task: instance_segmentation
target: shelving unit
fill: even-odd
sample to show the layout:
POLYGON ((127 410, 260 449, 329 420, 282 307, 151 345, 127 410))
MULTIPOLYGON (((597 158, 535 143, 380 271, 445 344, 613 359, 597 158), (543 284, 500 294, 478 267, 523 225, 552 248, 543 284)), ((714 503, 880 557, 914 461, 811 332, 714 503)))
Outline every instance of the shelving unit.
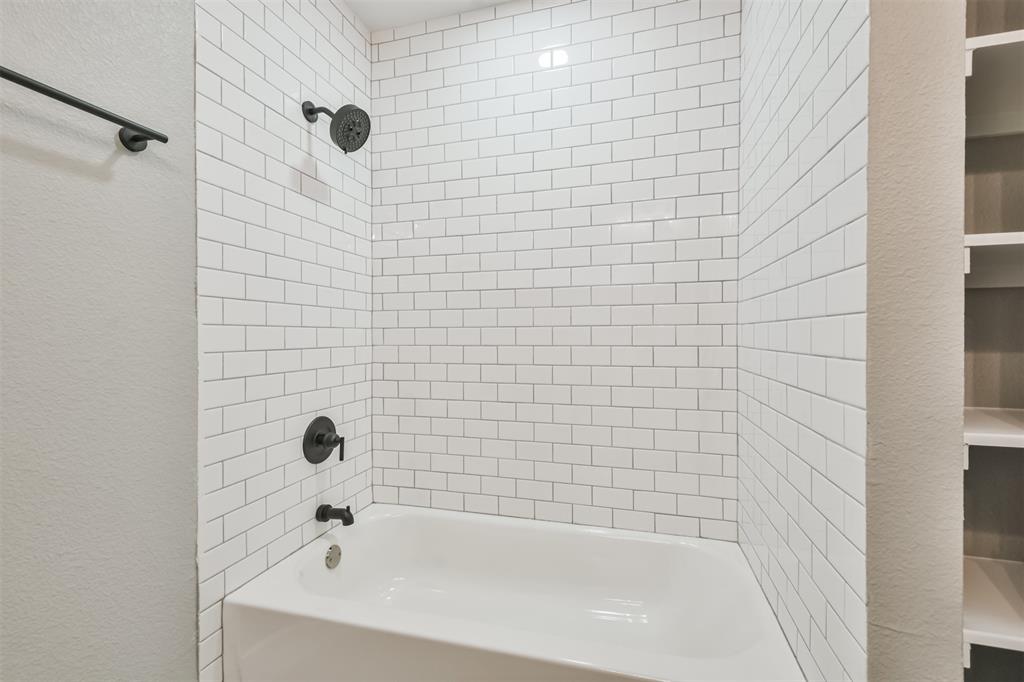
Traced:
POLYGON ((965 400, 970 407, 964 408, 964 605, 963 624, 964 666, 971 668, 972 645, 987 647, 975 652, 974 680, 991 679, 993 663, 1011 655, 1012 667, 1024 663, 1024 523, 1020 503, 1024 495, 1024 334, 1024 191, 1024 0, 967 0, 965 59, 966 131, 964 271, 965 349, 965 400), (996 657, 993 648, 1006 650, 996 657))
POLYGON ((1010 561, 970 556, 964 556, 964 631, 965 643, 1020 651, 1024 651, 1024 562, 1010 561))

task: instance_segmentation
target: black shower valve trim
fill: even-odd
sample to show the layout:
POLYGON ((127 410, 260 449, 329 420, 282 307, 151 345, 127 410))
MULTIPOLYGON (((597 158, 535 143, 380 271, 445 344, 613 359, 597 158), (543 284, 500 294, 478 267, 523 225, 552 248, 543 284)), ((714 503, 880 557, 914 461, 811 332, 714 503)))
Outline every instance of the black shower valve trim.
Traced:
POLYGON ((344 446, 345 438, 338 434, 333 420, 325 416, 319 416, 312 420, 308 426, 303 436, 302 447, 304 456, 310 463, 318 464, 329 458, 335 446, 339 448, 339 460, 344 462, 344 446))

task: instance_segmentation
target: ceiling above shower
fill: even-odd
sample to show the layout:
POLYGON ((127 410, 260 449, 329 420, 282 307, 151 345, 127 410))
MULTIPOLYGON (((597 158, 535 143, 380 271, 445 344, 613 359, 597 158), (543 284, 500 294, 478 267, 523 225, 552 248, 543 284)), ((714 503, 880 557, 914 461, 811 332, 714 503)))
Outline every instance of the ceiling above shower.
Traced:
POLYGON ((371 31, 407 25, 428 20, 452 15, 497 4, 497 0, 348 0, 349 5, 371 31))

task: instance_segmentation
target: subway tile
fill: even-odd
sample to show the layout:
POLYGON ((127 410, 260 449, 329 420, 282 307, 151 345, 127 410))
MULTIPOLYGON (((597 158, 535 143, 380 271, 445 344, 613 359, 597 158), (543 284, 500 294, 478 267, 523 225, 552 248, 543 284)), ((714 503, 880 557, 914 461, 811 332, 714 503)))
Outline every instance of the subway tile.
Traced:
MULTIPOLYGON (((864 357, 860 340, 864 305, 864 232, 858 228, 867 209, 863 170, 867 142, 860 130, 868 109, 861 82, 850 89, 868 61, 857 36, 864 21, 863 8, 849 2, 840 14, 850 19, 832 22, 842 3, 832 5, 813 20, 833 27, 834 40, 811 51, 761 27, 799 25, 800 19, 767 2, 744 7, 744 15, 759 12, 757 20, 744 21, 743 45, 758 44, 758 56, 733 69, 740 5, 732 0, 701 2, 701 21, 679 26, 705 31, 700 69, 682 74, 684 83, 700 84, 701 105, 734 103, 736 78, 764 83, 763 88, 742 93, 741 111, 763 111, 739 139, 731 129, 737 121, 732 110, 722 109, 722 127, 701 131, 703 173, 735 169, 739 157, 739 191, 745 198, 736 224, 722 229, 738 235, 739 334, 746 342, 738 367, 738 535, 741 547, 765 547, 767 551, 746 553, 759 576, 780 594, 780 606, 811 625, 784 630, 806 669, 824 671, 826 677, 862 678, 865 664, 864 643, 849 633, 862 631, 855 614, 864 612, 862 533, 864 357), (722 83, 701 83, 701 78, 721 64, 722 83), (772 168, 756 177, 745 171, 771 158, 772 168), (798 570, 779 572, 767 567, 789 565, 792 556, 802 567, 798 570), (787 75, 771 70, 770 63, 789 63, 787 75), (769 214, 775 201, 786 208, 777 217, 769 214), (810 103, 802 108, 789 106, 793 96, 810 103), (768 526, 783 529, 783 535, 769 535, 768 526), (793 171, 807 175, 793 183, 793 171), (791 83, 788 74, 802 74, 791 83)), ((713 527, 714 520, 701 518, 701 534, 712 538, 731 529, 713 527)), ((720 185, 724 206, 734 190, 731 185, 720 185)), ((702 475, 701 484, 718 482, 702 475)))

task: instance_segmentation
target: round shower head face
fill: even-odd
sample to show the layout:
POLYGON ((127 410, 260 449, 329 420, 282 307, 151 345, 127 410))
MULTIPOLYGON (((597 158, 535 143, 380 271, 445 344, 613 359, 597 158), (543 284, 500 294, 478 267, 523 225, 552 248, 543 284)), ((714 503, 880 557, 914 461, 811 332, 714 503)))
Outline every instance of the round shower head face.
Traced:
POLYGON ((355 105, 349 104, 337 110, 332 119, 330 130, 331 139, 346 153, 358 150, 364 145, 368 138, 370 131, 370 120, 367 113, 355 105))

